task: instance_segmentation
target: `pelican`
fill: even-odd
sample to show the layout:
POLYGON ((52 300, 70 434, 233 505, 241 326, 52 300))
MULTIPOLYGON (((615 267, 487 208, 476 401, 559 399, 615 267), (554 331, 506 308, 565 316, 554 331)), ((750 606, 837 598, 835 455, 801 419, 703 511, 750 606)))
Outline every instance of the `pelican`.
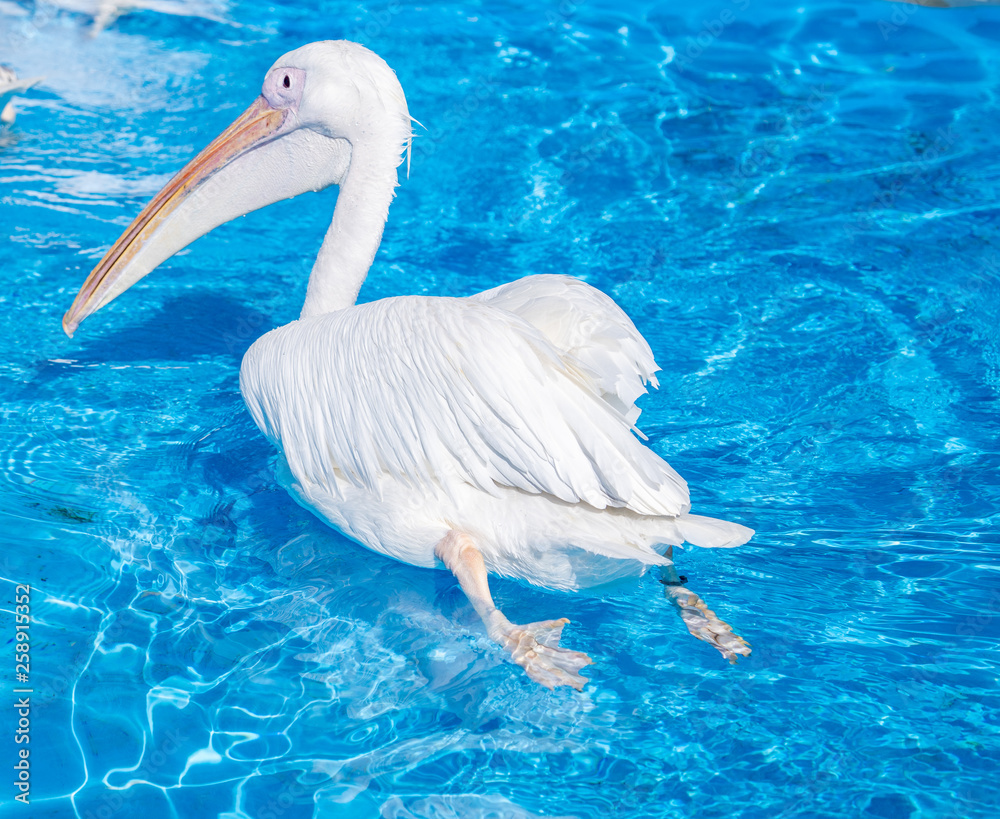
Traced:
POLYGON ((89 31, 90 37, 95 37, 111 25, 122 15, 139 11, 150 11, 162 14, 184 17, 196 17, 224 24, 230 24, 223 16, 229 4, 223 0, 56 0, 51 5, 76 13, 91 17, 93 21, 89 31))
POLYGON ((42 81, 43 77, 36 77, 23 80, 19 78, 12 67, 0 63, 0 123, 10 125, 16 120, 16 110, 12 99, 10 99, 16 92, 27 90, 42 81))
MULTIPOLYGON (((636 401, 658 371, 650 347, 611 297, 567 275, 533 275, 466 298, 401 296, 356 305, 356 300, 379 246, 404 154, 409 159, 412 121, 401 86, 391 68, 371 50, 347 41, 315 42, 284 55, 267 71, 259 98, 155 196, 89 275, 62 323, 71 337, 81 322, 187 245, 224 222, 280 200, 337 184, 339 191, 332 221, 316 257, 300 318, 259 338, 241 364, 240 389, 254 422, 281 453, 279 478, 302 506, 368 549, 420 567, 445 567, 452 572, 494 641, 503 646, 532 679, 546 686, 584 687, 588 655, 558 645, 566 618, 515 625, 494 605, 488 582, 489 572, 556 589, 575 589, 672 563, 667 550, 686 541, 706 547, 732 547, 746 542, 754 532, 738 524, 692 515, 686 481, 638 438, 636 401)), ((685 595, 682 604, 716 637, 729 629, 685 595)), ((749 653, 741 639, 728 635, 736 653, 749 653)))

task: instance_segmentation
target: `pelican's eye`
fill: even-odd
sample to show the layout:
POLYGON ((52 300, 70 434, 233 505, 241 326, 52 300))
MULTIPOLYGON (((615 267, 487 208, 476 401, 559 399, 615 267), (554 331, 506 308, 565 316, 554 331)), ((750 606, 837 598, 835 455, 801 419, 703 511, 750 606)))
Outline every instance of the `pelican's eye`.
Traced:
POLYGON ((276 68, 267 74, 263 85, 262 93, 272 107, 279 108, 287 108, 297 105, 302 95, 305 83, 305 71, 297 68, 284 66, 276 68))

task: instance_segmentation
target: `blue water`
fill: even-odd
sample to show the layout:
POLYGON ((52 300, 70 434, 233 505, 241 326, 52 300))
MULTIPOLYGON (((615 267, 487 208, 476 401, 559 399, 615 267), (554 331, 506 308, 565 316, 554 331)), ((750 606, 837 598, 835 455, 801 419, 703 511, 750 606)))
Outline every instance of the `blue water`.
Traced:
POLYGON ((202 16, 136 11, 98 31, 84 12, 1 0, 0 61, 47 81, 21 97, 17 122, 0 132, 0 442, 4 657, 0 658, 0 817, 406 817, 996 817, 999 792, 1000 490, 1000 212, 1000 8, 940 10, 870 0, 500 3, 217 3, 163 5, 202 16), (362 301, 400 293, 465 295, 529 273, 572 272, 615 296, 649 340, 664 372, 639 421, 654 447, 690 481, 695 510, 753 525, 758 535, 739 551, 679 551, 677 567, 703 599, 755 649, 736 666, 686 632, 656 573, 591 594, 570 595, 494 580, 497 603, 513 620, 569 616, 564 643, 595 658, 584 693, 538 688, 493 645, 450 576, 399 564, 358 548, 296 506, 276 484, 271 450, 244 411, 236 383, 240 356, 259 333, 297 317, 310 264, 336 200, 334 190, 274 206, 215 231, 65 338, 59 322, 90 267, 168 177, 250 103, 276 57, 310 40, 341 37, 365 41, 396 69, 422 130, 362 301), (31 584, 31 807, 15 802, 14 585, 31 584))

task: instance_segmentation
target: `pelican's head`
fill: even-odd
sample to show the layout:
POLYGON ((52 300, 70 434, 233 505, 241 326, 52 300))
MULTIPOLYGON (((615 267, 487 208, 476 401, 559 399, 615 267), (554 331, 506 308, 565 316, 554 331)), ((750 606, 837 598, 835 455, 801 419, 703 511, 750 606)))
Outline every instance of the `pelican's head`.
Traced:
POLYGON ((324 41, 307 45, 280 57, 266 74, 260 96, 238 119, 191 161, 153 198, 90 274, 63 320, 63 328, 70 337, 84 319, 111 301, 174 254, 219 225, 277 201, 344 182, 358 152, 395 169, 410 141, 410 119, 402 89, 392 70, 380 57, 361 45, 345 41, 324 41))
POLYGON ((405 97, 394 72, 378 55, 361 45, 347 41, 325 41, 306 45, 281 57, 266 74, 261 95, 276 110, 289 110, 296 124, 333 139, 345 139, 354 144, 363 144, 371 140, 392 141, 396 150, 410 138, 410 122, 405 97))

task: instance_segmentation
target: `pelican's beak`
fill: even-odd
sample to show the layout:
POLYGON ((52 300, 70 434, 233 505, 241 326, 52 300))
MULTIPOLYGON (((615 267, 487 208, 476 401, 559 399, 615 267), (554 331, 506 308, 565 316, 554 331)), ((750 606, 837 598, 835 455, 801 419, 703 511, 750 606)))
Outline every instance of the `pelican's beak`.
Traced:
MULTIPOLYGON (((180 214, 182 207, 203 183, 234 160, 279 135, 289 113, 289 109, 275 109, 261 96, 215 140, 184 167, 152 200, 119 238, 87 278, 62 322, 65 332, 71 337, 83 320, 129 288, 162 262, 192 241, 235 215, 231 208, 223 207, 225 219, 214 212, 210 202, 202 201, 180 214)), ((261 205, 249 202, 246 208, 235 208, 245 213, 261 205)))

